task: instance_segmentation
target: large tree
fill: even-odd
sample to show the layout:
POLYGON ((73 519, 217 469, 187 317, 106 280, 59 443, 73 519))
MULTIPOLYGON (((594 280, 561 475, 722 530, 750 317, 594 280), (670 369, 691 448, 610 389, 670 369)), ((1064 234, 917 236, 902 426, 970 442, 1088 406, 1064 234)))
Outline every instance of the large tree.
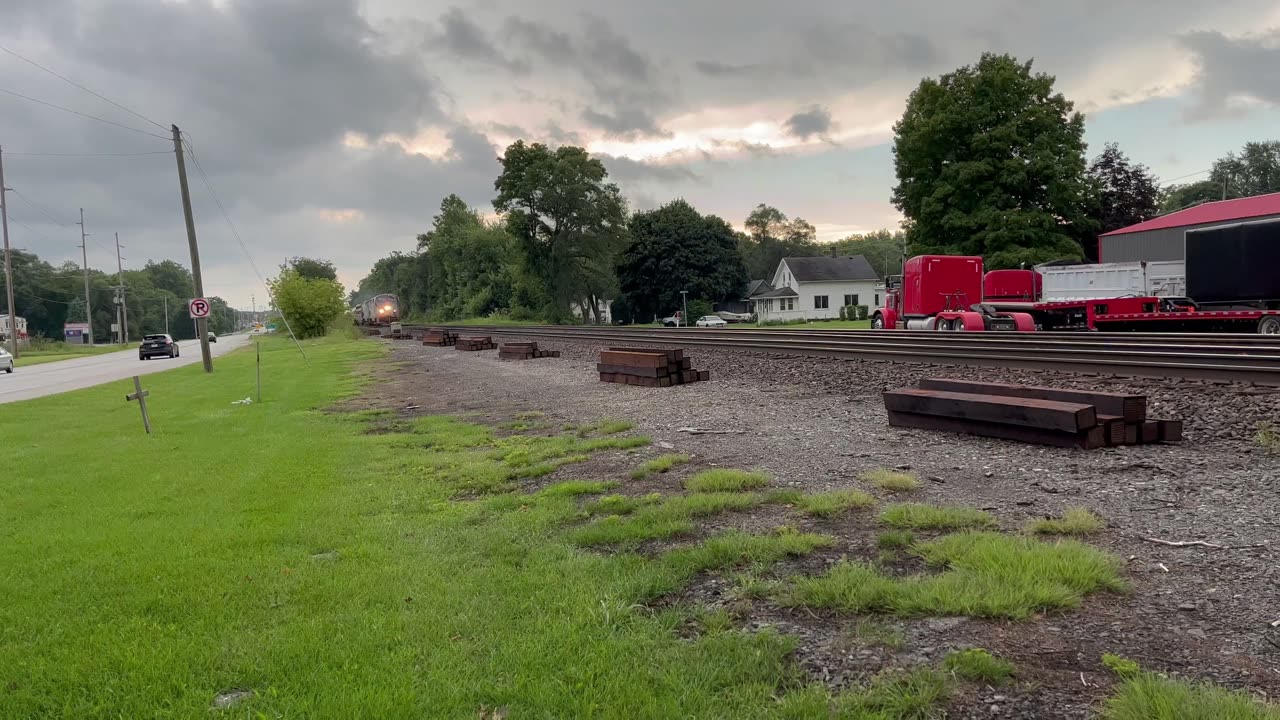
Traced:
POLYGON ((907 218, 906 228, 912 253, 931 252, 984 256, 993 269, 1081 255, 1081 243, 1095 234, 1097 226, 1088 213, 1093 201, 1091 187, 1085 175, 1084 119, 1060 93, 1053 93, 1054 78, 1008 56, 986 53, 974 64, 936 78, 925 78, 909 98, 906 111, 895 125, 894 159, 898 182, 891 199, 907 218))
POLYGON ((830 254, 843 256, 864 255, 881 279, 889 275, 901 273, 906 245, 905 234, 901 231, 891 231, 886 228, 864 234, 854 234, 830 244, 827 248, 830 254))
POLYGON ((646 320, 660 313, 668 313, 680 307, 682 290, 687 291, 689 301, 701 300, 714 303, 743 289, 748 278, 738 250, 736 233, 727 222, 713 215, 703 216, 685 200, 675 200, 657 209, 633 215, 629 224, 631 243, 621 256, 617 271, 620 290, 627 306, 637 319, 646 320))
POLYGON ((744 222, 747 233, 739 238, 739 250, 751 279, 771 279, 781 259, 785 257, 814 256, 823 254, 821 247, 817 244, 815 227, 800 217, 790 218, 776 208, 760 203, 748 216, 744 222))
MULTIPOLYGON (((293 257, 286 264, 293 269, 301 276, 308 279, 337 280, 337 273, 335 265, 328 260, 305 257, 293 257)), ((283 265, 282 270, 287 269, 283 265)))
POLYGON ((1171 185, 1163 190, 1159 213, 1164 214, 1178 211, 1204 203, 1223 199, 1223 185, 1212 180, 1204 180, 1199 182, 1171 185))
POLYGON ((450 195, 443 200, 439 214, 435 216, 432 230, 419 236, 419 250, 428 258, 428 296, 434 319, 445 320, 487 316, 495 311, 511 309, 513 289, 514 240, 500 224, 487 223, 457 195, 450 195))
POLYGON ((617 254, 626 241, 626 204, 616 184, 607 181, 608 174, 602 162, 580 147, 562 146, 553 150, 540 143, 528 144, 521 140, 509 146, 500 160, 502 172, 495 182, 497 196, 492 203, 496 211, 507 214, 508 228, 519 239, 527 271, 539 281, 548 304, 543 312, 551 319, 567 319, 571 302, 593 310, 599 322, 598 303, 617 291, 613 273, 617 254))
MULTIPOLYGON (((1107 143, 1103 152, 1091 162, 1088 172, 1089 178, 1094 184, 1098 200, 1095 217, 1099 225, 1098 232, 1104 233, 1145 221, 1156 216, 1159 211, 1160 191, 1155 178, 1145 165, 1132 163, 1115 143, 1107 143)), ((1085 257, 1096 261, 1096 243, 1084 242, 1085 257)))
POLYGON ((1239 154, 1229 153, 1214 163, 1210 178, 1219 190, 1218 200, 1224 195, 1228 198, 1245 197, 1280 192, 1280 141, 1247 142, 1239 154))

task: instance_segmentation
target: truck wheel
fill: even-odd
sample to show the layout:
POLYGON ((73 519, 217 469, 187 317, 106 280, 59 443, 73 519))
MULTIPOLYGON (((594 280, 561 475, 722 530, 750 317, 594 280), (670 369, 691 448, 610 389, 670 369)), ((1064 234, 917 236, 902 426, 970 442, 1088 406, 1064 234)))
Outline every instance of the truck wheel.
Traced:
POLYGON ((1280 316, 1269 315, 1262 317, 1259 321, 1257 333, 1267 335, 1275 335, 1280 334, 1280 316))
POLYGON ((872 319, 871 325, 872 329, 879 330, 884 329, 884 318, 880 313, 876 313, 872 319))

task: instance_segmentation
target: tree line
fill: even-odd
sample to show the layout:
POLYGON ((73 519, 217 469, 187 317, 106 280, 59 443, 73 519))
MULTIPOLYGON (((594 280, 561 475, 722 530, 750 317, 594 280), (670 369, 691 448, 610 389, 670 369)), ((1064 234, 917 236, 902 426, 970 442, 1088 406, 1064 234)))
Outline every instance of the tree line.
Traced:
POLYGON ((453 194, 444 199, 430 229, 418 236, 416 247, 380 258, 347 299, 349 305, 383 291, 399 295, 405 314, 437 322, 473 317, 505 317, 553 322, 599 321, 601 301, 611 301, 614 321, 645 322, 680 308, 686 290, 692 316, 719 302, 741 300, 750 279, 770 280, 781 257, 863 254, 880 276, 898 273, 904 257, 924 253, 980 255, 993 270, 1064 259, 1095 260, 1097 235, 1206 201, 1280 191, 1280 141, 1251 142, 1215 162, 1206 180, 1161 187, 1151 171, 1110 142, 1093 158, 1087 157, 1084 117, 1054 86, 1055 79, 1008 55, 986 53, 976 63, 919 83, 894 129, 893 152, 896 180, 891 199, 905 219, 900 230, 882 230, 819 244, 812 224, 763 203, 750 211, 739 231, 723 218, 701 212, 681 198, 652 210, 632 212, 601 161, 580 147, 514 142, 499 159, 492 219, 453 194))
MULTIPOLYGON (((167 332, 179 340, 195 338, 194 320, 188 315, 187 304, 195 296, 192 273, 184 266, 172 260, 148 261, 142 269, 124 271, 121 277, 94 269, 89 270, 89 296, 95 342, 105 343, 115 341, 110 326, 116 322, 116 286, 123 281, 128 315, 129 340, 140 340, 143 335, 167 332)), ((65 323, 86 322, 84 272, 76 263, 68 261, 56 266, 29 252, 14 249, 11 254, 14 280, 15 315, 26 319, 29 335, 35 338, 63 339, 65 323)), ((235 312, 221 297, 210 297, 211 311, 209 322, 211 331, 220 334, 232 331, 235 326, 235 312)), ((4 278, 0 275, 0 298, 4 292, 4 278)))

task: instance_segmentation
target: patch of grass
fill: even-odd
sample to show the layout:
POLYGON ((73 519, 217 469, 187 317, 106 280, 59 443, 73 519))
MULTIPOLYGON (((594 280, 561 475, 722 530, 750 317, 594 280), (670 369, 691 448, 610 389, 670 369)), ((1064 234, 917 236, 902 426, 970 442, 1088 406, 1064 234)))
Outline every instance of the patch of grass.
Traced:
POLYGON ((640 508, 660 502, 663 497, 658 493, 651 493, 641 497, 628 496, 617 494, 605 496, 584 506, 584 512, 588 515, 625 515, 633 513, 640 508))
POLYGON ((768 476, 761 472, 726 469, 712 469, 697 473, 685 481, 685 488, 691 492, 701 493, 743 491, 761 488, 768 484, 768 476))
POLYGON ((878 646, 897 651, 902 649, 905 645, 905 637, 901 629, 884 623, 871 620, 860 620, 846 631, 850 640, 860 645, 878 646))
POLYGON ((614 481, 593 481, 573 480, 557 483, 544 488, 537 493, 542 496, 565 497, 573 497, 585 495, 599 494, 616 487, 620 484, 614 481))
POLYGON ((796 580, 787 599, 788 604, 832 608, 850 612, 883 612, 909 616, 930 615, 1024 618, 1037 611, 1075 607, 1086 594, 1102 591, 1122 592, 1126 587, 1119 575, 1120 562, 1116 557, 1070 539, 1052 544, 1025 537, 1012 537, 990 532, 963 532, 912 546, 912 552, 943 572, 901 579, 886 576, 867 563, 843 561, 822 576, 796 580))
POLYGON ((838 716, 842 718, 877 720, 925 720, 935 716, 937 707, 947 696, 948 689, 945 676, 935 670, 920 668, 904 672, 889 672, 879 676, 865 689, 844 694, 837 701, 838 716))
POLYGON ((661 560, 681 574, 689 574, 728 567, 749 564, 759 567, 772 564, 786 557, 804 555, 819 547, 827 547, 834 544, 834 538, 822 535, 784 531, 762 536, 735 531, 731 531, 708 539, 700 545, 668 551, 661 560))
POLYGON ((860 477, 863 481, 868 482, 880 489, 896 492, 904 492, 918 489, 921 483, 915 474, 885 469, 877 469, 863 473, 860 477))
POLYGON ((1258 424, 1255 440, 1267 455, 1275 455, 1280 454, 1280 427, 1275 422, 1269 421, 1265 421, 1258 424))
POLYGON ((875 504, 875 498, 865 492, 854 489, 842 489, 829 492, 803 495, 797 499, 796 505, 809 514, 824 517, 832 516, 849 510, 869 507, 875 504))
POLYGON ((1110 653, 1104 653, 1102 657, 1102 662, 1105 667, 1118 676, 1125 678, 1133 677, 1141 672, 1141 668, 1137 662, 1121 656, 1110 653))
MULTIPOLYGON (((15 362, 17 368, 116 352, 136 352, 136 345, 125 346, 113 345, 98 345, 92 346, 74 345, 58 342, 54 342, 38 349, 27 349, 19 348, 19 354, 15 362)), ((8 350, 7 340, 4 345, 8 350)))
POLYGON ((940 506, 918 503, 904 503, 887 506, 879 517, 882 522, 893 527, 926 530, 940 530, 995 527, 997 523, 994 517, 984 511, 973 508, 940 506))
POLYGON ((585 546, 612 544, 634 546, 649 540, 664 539, 685 534, 693 530, 692 519, 728 511, 745 509, 761 504, 765 498, 757 494, 727 493, 709 493, 695 495, 666 497, 661 503, 636 508, 629 516, 610 515, 598 519, 571 532, 569 536, 572 542, 585 546))
POLYGON ((609 435, 624 432, 633 429, 635 424, 627 421, 608 419, 604 419, 594 423, 583 425, 576 428, 576 433, 579 438, 585 438, 594 433, 598 433, 602 435, 609 435))
POLYGON ((761 600, 768 598, 777 586, 776 582, 762 577, 754 572, 743 572, 735 574, 732 578, 734 582, 733 594, 737 597, 746 599, 761 600))
POLYGON ((666 473, 675 466, 689 462, 691 456, 684 454, 664 454, 642 464, 631 473, 631 479, 640 480, 654 474, 666 473))
POLYGON ((1002 684, 1014 675, 1015 668, 1012 663, 997 657, 982 648, 972 648, 949 653, 944 660, 944 669, 958 677, 973 682, 980 682, 995 686, 1002 684))
POLYGON ((888 531, 880 534, 877 539, 877 546, 880 550, 891 551, 904 550, 910 547, 915 541, 915 534, 908 530, 902 530, 898 531, 888 531))
POLYGON ((1105 526, 1105 522, 1098 516, 1086 508, 1074 507, 1066 510, 1061 518, 1043 518, 1029 522, 1026 527, 1026 531, 1033 534, 1048 535, 1065 535, 1080 536, 1092 534, 1101 531, 1105 526))
POLYGON ((1118 685, 1112 697, 1105 702, 1101 710, 1103 720, 1280 720, 1280 705, 1263 702, 1243 692, 1224 689, 1207 683, 1174 680, 1152 673, 1140 672, 1125 679, 1118 685))

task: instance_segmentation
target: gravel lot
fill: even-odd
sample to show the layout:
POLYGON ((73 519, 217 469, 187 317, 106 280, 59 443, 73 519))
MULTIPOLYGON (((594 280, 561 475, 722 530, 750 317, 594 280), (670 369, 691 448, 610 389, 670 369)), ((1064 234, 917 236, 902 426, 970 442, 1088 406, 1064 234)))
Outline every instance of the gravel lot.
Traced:
MULTIPOLYGON (((585 423, 608 417, 629 420, 656 443, 639 457, 674 451, 694 455, 693 464, 635 487, 634 492, 679 491, 681 477, 704 467, 764 468, 776 485, 818 490, 860 486, 859 473, 881 467, 910 469, 926 481, 910 500, 988 508, 1010 532, 1029 520, 1083 505, 1107 519, 1109 528, 1089 540, 1127 560, 1128 595, 1091 597, 1081 609, 1018 623, 948 618, 888 622, 907 638, 902 649, 871 647, 847 638, 853 618, 774 607, 766 601, 743 602, 733 596, 729 579, 708 576, 676 600, 730 607, 747 627, 773 626, 802 639, 796 659, 813 675, 837 687, 878 670, 937 659, 955 647, 982 646, 1012 659, 1024 683, 994 691, 968 691, 952 700, 951 717, 1088 717, 1111 683, 1098 660, 1104 651, 1130 656, 1148 667, 1280 697, 1280 610, 1280 575, 1272 546, 1280 503, 1279 460, 1261 451, 1254 438, 1258 422, 1280 418, 1280 394, 1255 388, 1168 380, 1132 380, 1072 375, 728 353, 700 348, 689 352, 696 369, 710 369, 713 381, 671 388, 641 388, 598 382, 593 368, 600 346, 564 340, 541 341, 542 348, 562 350, 563 358, 501 363, 494 352, 469 352, 397 342, 387 369, 365 400, 386 407, 416 406, 411 413, 471 413, 498 422, 522 411, 542 411, 555 423, 585 423), (1149 415, 1185 419, 1187 440, 1180 445, 1117 448, 1088 452, 888 427, 880 393, 930 375, 1143 392, 1149 396, 1149 415), (1142 538, 1217 543, 1226 549, 1163 546, 1142 538), (732 432, 696 435, 679 430, 692 427, 732 432)), ((779 573, 816 573, 842 556, 874 557, 875 525, 871 513, 856 513, 834 520, 814 520, 772 506, 715 521, 753 528, 789 523, 839 537, 838 547, 783 566, 779 573)), ((616 453, 561 470, 556 477, 624 477, 640 459, 616 453)))

